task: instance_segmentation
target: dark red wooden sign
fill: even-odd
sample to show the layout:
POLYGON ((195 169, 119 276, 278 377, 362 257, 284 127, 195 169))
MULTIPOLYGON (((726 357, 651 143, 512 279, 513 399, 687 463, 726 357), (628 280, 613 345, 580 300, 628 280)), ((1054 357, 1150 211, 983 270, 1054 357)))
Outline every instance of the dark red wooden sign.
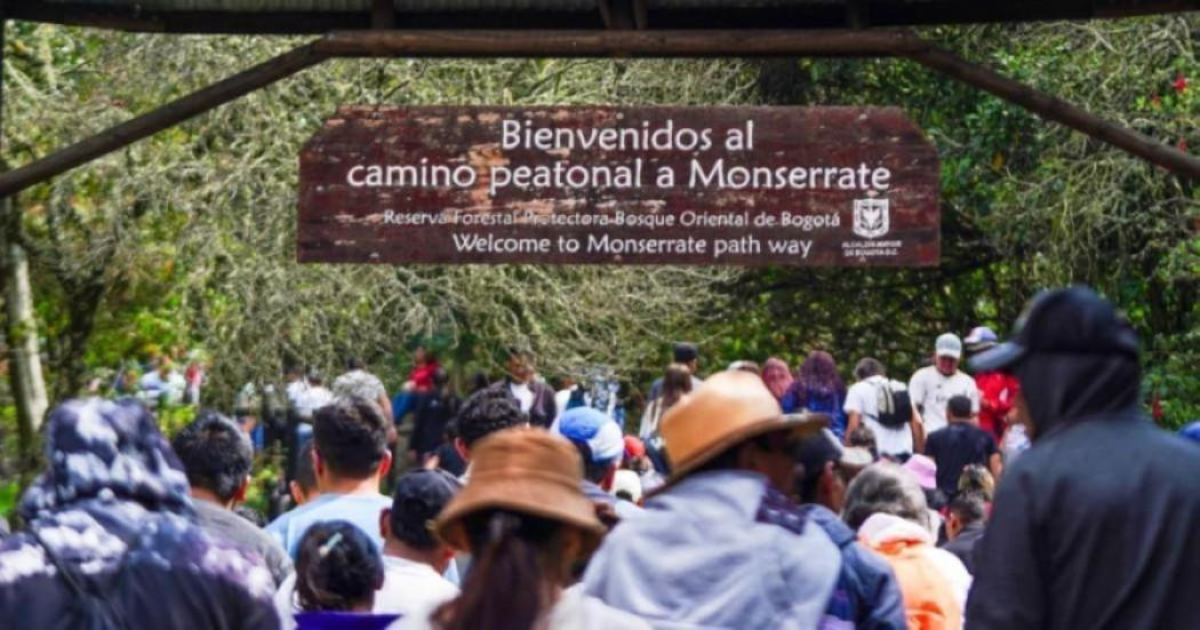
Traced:
POLYGON ((762 265, 925 266, 939 263, 939 167, 935 149, 902 111, 892 108, 791 108, 787 107, 663 108, 346 107, 304 146, 300 164, 298 259, 303 262, 412 263, 701 264, 762 265))

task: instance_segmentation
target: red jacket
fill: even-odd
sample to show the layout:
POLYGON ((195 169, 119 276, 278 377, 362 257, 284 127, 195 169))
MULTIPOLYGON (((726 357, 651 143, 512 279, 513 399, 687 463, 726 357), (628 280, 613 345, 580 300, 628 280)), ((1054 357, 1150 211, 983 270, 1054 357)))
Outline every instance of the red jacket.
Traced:
POLYGON ((990 432, 999 440, 1003 434, 1006 427, 1005 418, 1013 407, 1019 388, 1018 380, 1013 376, 998 372, 988 372, 975 375, 975 381, 981 397, 979 419, 979 426, 986 431, 990 432))

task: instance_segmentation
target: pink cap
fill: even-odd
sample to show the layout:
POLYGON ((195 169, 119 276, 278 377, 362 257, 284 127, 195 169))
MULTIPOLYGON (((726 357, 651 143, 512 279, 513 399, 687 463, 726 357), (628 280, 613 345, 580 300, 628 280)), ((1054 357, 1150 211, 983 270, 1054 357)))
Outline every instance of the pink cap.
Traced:
POLYGON ((937 487, 936 477, 937 467, 936 463, 930 458, 924 455, 919 454, 915 454, 902 466, 912 474, 920 486, 924 489, 933 489, 937 487))

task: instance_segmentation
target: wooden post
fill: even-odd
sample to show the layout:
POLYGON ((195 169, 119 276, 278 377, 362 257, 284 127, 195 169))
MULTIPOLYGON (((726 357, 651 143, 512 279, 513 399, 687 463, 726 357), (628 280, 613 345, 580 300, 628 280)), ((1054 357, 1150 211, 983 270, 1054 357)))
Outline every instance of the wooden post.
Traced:
POLYGON ((6 173, 0 174, 0 198, 6 197, 156 133, 304 70, 323 61, 327 56, 317 52, 311 43, 299 47, 149 112, 6 173))
POLYGON ((373 29, 388 30, 395 28, 396 22, 395 17, 395 8, 392 0, 372 0, 371 11, 371 25, 373 29))
POLYGON ((1103 119, 1061 99, 1049 95, 1000 74, 984 66, 970 62, 945 50, 931 46, 924 49, 904 52, 904 56, 956 80, 986 91, 1024 108, 1045 119, 1062 124, 1182 176, 1200 181, 1200 158, 1189 154, 1126 127, 1103 119))
POLYGON ((773 30, 753 31, 670 31, 636 30, 523 32, 519 31, 431 31, 336 31, 313 44, 317 52, 332 57, 448 57, 467 58, 628 57, 687 58, 793 56, 888 56, 920 51, 930 45, 907 31, 872 30, 868 31, 773 30))

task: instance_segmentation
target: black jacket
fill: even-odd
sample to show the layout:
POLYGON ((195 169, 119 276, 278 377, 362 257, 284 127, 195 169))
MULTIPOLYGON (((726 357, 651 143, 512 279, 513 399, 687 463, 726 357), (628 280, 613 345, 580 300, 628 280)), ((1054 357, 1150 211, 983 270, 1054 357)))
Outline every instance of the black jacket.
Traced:
MULTIPOLYGON (((532 407, 527 414, 531 425, 544 428, 549 428, 557 415, 557 411, 554 390, 543 382, 534 381, 529 383, 529 387, 533 395, 532 407)), ((519 407, 519 403, 513 395, 508 380, 502 380, 490 386, 492 389, 504 392, 519 407)))
POLYGON ((1200 449, 1156 427, 1138 411, 1140 371, 1133 359, 1065 353, 1030 357, 1016 368, 1036 431, 1034 445, 1008 469, 998 489, 991 519, 975 552, 975 579, 966 614, 968 629, 1171 629, 1200 627, 1195 598, 1200 594, 1200 449))

